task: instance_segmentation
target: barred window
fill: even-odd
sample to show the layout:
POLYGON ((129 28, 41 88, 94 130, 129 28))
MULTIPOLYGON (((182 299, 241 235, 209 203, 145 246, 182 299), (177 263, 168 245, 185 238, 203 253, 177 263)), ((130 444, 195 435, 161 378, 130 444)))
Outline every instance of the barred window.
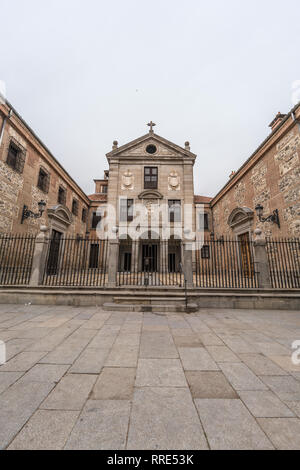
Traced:
POLYGON ((43 168, 41 167, 39 171, 39 173, 37 187, 41 190, 46 193, 48 193, 49 189, 50 181, 50 176, 48 172, 43 168))
POLYGON ((181 201, 179 200, 170 200, 168 201, 169 209, 169 222, 181 222, 181 201))
POLYGON ((82 222, 86 223, 87 219, 87 210, 88 209, 84 208, 82 210, 82 222))
POLYGON ((203 247, 201 249, 201 258, 204 259, 210 259, 210 249, 209 245, 203 245, 203 247))
POLYGON ((58 195, 58 203, 62 205, 66 205, 66 189, 65 189, 61 186, 59 186, 58 195))
POLYGON ((25 159, 26 154, 25 149, 24 149, 13 141, 11 141, 9 145, 6 163, 17 172, 22 173, 24 169, 25 159))
POLYGON ((72 206, 72 211, 73 215, 77 216, 78 215, 79 205, 78 201, 75 199, 73 199, 72 206))

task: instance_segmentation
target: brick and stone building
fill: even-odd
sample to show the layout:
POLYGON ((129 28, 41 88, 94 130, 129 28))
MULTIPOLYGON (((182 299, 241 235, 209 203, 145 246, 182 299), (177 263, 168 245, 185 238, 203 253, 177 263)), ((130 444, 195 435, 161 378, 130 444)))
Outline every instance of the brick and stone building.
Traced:
POLYGON ((41 224, 49 226, 51 234, 79 237, 114 236, 120 240, 119 269, 125 269, 128 263, 141 263, 148 252, 155 253, 155 263, 168 262, 178 268, 182 255, 176 243, 177 238, 189 240, 201 236, 208 237, 213 233, 216 239, 225 236, 232 238, 252 238, 255 227, 259 227, 266 236, 300 237, 300 164, 299 160, 300 140, 300 104, 287 115, 278 114, 272 122, 270 135, 240 168, 231 174, 229 180, 214 198, 195 195, 193 168, 196 157, 191 151, 188 141, 181 147, 156 134, 151 121, 150 130, 146 135, 119 147, 118 142, 114 141, 112 150, 107 155, 108 168, 102 179, 95 179, 95 193, 87 196, 9 103, 0 105, 0 233, 36 233, 41 224), (46 208, 41 219, 28 218, 21 222, 24 205, 36 213, 40 200, 46 201, 46 208), (128 241, 136 238, 151 240, 144 245, 142 255, 128 251, 128 241), (155 248, 155 239, 173 241, 166 260, 155 248), (262 206, 263 219, 278 210, 280 226, 272 221, 264 222, 258 219, 255 209, 257 205, 262 206), (133 233, 133 221, 137 222, 133 233))

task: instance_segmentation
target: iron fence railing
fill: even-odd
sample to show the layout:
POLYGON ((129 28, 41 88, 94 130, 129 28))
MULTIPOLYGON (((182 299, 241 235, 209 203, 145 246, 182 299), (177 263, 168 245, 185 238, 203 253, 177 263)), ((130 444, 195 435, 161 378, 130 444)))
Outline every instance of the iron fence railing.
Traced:
POLYGON ((240 240, 233 240, 222 237, 217 240, 214 239, 198 240, 196 242, 194 272, 194 286, 204 288, 258 288, 258 278, 255 268, 253 246, 252 241, 246 239, 240 240))
POLYGON ((35 242, 35 235, 29 234, 11 235, 13 234, 0 234, 0 285, 27 285, 30 280, 34 250, 35 242))
POLYGON ((279 239, 267 239, 267 250, 272 287, 275 288, 285 289, 294 288, 300 288, 300 238, 281 238, 279 239))
POLYGON ((62 237, 60 234, 55 233, 49 242, 48 251, 45 266, 43 280, 43 285, 52 286, 105 286, 107 282, 107 277, 108 255, 109 244, 108 240, 91 239, 87 238, 62 237))
POLYGON ((184 287, 184 276, 182 272, 182 244, 180 240, 154 240, 150 241, 138 240, 128 241, 120 240, 118 272, 117 275, 117 286, 157 286, 184 287))

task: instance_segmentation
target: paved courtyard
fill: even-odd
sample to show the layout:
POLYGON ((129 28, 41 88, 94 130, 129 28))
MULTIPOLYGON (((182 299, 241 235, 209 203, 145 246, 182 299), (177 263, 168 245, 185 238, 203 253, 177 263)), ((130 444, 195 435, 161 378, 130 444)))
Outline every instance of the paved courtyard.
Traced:
POLYGON ((300 449, 300 368, 291 361, 292 343, 300 338, 300 312, 285 311, 203 310, 191 315, 177 314, 160 315, 149 313, 107 313, 98 308, 82 307, 24 306, 0 305, 0 339, 7 344, 7 363, 0 367, 0 449, 167 449, 300 449))

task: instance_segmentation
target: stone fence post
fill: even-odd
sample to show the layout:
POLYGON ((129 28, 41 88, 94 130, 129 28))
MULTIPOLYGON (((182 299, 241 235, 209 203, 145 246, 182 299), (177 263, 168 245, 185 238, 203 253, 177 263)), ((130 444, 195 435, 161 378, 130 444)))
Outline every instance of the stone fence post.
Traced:
POLYGON ((256 267, 258 274, 258 287, 260 288, 267 289, 272 287, 269 269, 269 265, 267 252, 266 247, 266 240, 262 233, 261 229, 255 229, 255 236, 253 244, 254 248, 254 259, 256 267))
POLYGON ((191 241, 184 241, 183 244, 183 254, 184 258, 183 263, 183 268, 185 276, 185 278, 187 282, 186 284, 187 288, 193 288, 193 271, 192 260, 193 246, 193 242, 191 241))
POLYGON ((30 281, 29 285, 33 287, 35 286, 39 286, 42 282, 47 257, 48 247, 49 240, 47 236, 48 228, 47 226, 41 226, 40 231, 36 238, 35 243, 30 281))
POLYGON ((117 240, 110 240, 109 243, 109 248, 108 269, 108 287, 113 288, 117 286, 117 274, 118 270, 119 252, 119 241, 117 240))

